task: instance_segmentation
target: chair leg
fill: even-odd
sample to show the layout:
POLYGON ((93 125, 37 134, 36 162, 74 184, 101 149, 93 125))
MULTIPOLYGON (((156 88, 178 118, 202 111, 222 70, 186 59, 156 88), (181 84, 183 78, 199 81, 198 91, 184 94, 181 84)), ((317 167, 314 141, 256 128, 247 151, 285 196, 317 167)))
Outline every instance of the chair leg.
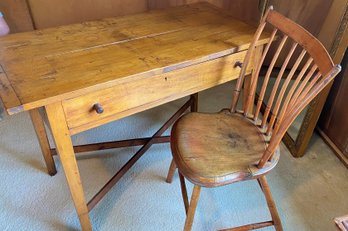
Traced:
POLYGON ((198 200, 199 198, 201 187, 202 186, 195 185, 192 194, 190 204, 189 206, 187 215, 184 228, 184 231, 190 231, 192 227, 194 217, 197 205, 198 200))
POLYGON ((272 195, 268 184, 265 176, 263 176, 257 179, 265 196, 271 215, 272 219, 274 223, 275 228, 277 231, 281 231, 283 230, 280 218, 279 217, 278 211, 277 211, 275 203, 272 197, 272 195))
MULTIPOLYGON (((172 183, 175 172, 177 167, 173 159, 172 160, 172 161, 169 168, 166 180, 167 183, 172 183)), ((190 107, 191 112, 197 112, 198 110, 198 93, 194 93, 196 94, 192 94, 190 97, 192 100, 191 109, 190 107)))
POLYGON ((172 183, 173 178, 177 167, 174 161, 174 159, 172 159, 169 170, 168 169, 168 174, 166 180, 167 183, 172 183))
POLYGON ((179 176, 180 180, 181 190, 184 203, 186 215, 188 213, 188 209, 189 205, 187 191, 184 177, 179 171, 179 176))

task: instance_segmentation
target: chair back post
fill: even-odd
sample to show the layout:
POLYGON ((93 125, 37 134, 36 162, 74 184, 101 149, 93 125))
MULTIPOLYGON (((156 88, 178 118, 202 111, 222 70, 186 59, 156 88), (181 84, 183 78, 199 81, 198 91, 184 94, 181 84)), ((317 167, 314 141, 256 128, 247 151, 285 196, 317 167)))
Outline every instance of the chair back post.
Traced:
POLYGON ((261 35, 263 31, 266 24, 266 19, 268 14, 272 9, 273 11, 273 6, 270 6, 265 15, 261 20, 259 25, 256 31, 253 39, 250 45, 243 62, 241 71, 234 91, 230 110, 231 112, 235 112, 236 111, 236 107, 240 95, 240 91, 244 81, 244 77, 251 58, 252 58, 252 54, 254 51, 256 47, 257 42, 261 35))
POLYGON ((248 94, 241 110, 245 116, 253 118, 255 124, 259 125, 265 136, 271 136, 269 144, 266 149, 259 162, 257 167, 262 168, 272 157, 287 130, 298 115, 310 102, 342 69, 339 65, 334 65, 331 58, 323 45, 312 35, 302 27, 274 10, 270 7, 263 18, 257 30, 244 60, 243 66, 233 94, 231 108, 231 112, 240 112, 237 107, 241 89, 244 83, 246 69, 260 37, 267 25, 273 26, 273 30, 270 35, 269 41, 263 50, 259 63, 254 67, 251 78, 249 90, 248 94), (283 47, 289 47, 279 72, 275 78, 274 85, 270 84, 271 74, 278 59, 284 51, 283 47), (260 72, 271 45, 275 45, 275 52, 272 58, 265 75, 261 83, 260 72), (257 102, 252 115, 247 115, 248 108, 255 102, 255 98, 258 82, 260 82, 261 89, 257 98, 257 102), (270 93, 266 103, 264 99, 267 93, 270 93), (261 123, 258 124, 260 114, 262 114, 261 123), (277 40, 277 44, 272 43, 277 40))

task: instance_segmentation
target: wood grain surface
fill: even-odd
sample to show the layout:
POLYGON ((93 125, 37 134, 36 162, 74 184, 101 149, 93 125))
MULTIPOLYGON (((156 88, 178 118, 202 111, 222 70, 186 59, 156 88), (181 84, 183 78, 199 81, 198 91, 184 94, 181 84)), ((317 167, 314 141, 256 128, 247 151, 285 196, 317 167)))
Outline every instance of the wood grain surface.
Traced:
POLYGON ((189 113, 179 119, 173 126, 171 133, 171 147, 173 158, 181 174, 195 185, 193 195, 191 200, 192 204, 188 205, 186 197, 187 193, 184 184, 184 178, 180 176, 182 193, 187 214, 184 230, 189 231, 191 228, 198 198, 195 192, 196 187, 215 187, 256 178, 264 194, 273 220, 245 225, 225 230, 245 230, 256 229, 272 225, 278 231, 283 231, 280 219, 265 176, 270 171, 275 167, 279 158, 279 145, 287 129, 299 114, 334 78, 341 70, 340 65, 334 65, 324 46, 314 36, 297 24, 276 11, 271 6, 261 21, 245 57, 240 74, 236 84, 230 109, 224 109, 218 113, 189 113), (248 62, 255 58, 251 54, 259 49, 255 45, 266 25, 274 28, 269 43, 265 47, 263 53, 258 55, 260 64, 254 64, 255 67, 250 79, 245 78, 248 62), (265 78, 260 78, 260 68, 269 50, 270 45, 278 30, 280 39, 265 78), (284 61, 274 84, 269 83, 270 74, 286 42, 290 44, 290 51, 286 53, 284 61), (280 81, 291 58, 295 61, 283 84, 280 81), (302 60, 305 62, 293 85, 289 84, 302 60), (237 108, 242 89, 247 94, 243 101, 242 109, 237 108), (261 82, 260 94, 256 96, 257 82, 261 82), (295 50, 298 45, 302 49, 299 55, 295 55, 295 50), (265 99, 264 96, 267 89, 271 92, 269 97, 265 99), (255 111, 248 108, 257 101, 255 111), (261 105, 265 105, 265 109, 261 112, 261 105), (306 54, 310 57, 304 58, 306 54))
POLYGON ((41 29, 76 23, 81 23, 87 21, 97 20, 102 18, 139 13, 143 12, 147 10, 147 0, 100 0, 96 1, 90 0, 52 0, 48 1, 44 0, 28 0, 29 5, 31 10, 36 29, 41 29))
MULTIPOLYGON (((167 73, 120 84, 110 88, 85 95, 75 98, 63 101, 64 108, 68 125, 72 134, 86 130, 108 122, 169 102, 212 87, 237 78, 240 71, 240 67, 234 67, 235 62, 243 60, 246 52, 244 51, 229 56, 189 67, 173 71, 167 73), (93 107, 98 102, 104 109, 103 114, 97 114, 93 107)), ((251 73, 251 65, 246 72, 251 73)))
POLYGON ((257 165, 267 147, 266 139, 256 125, 252 122, 238 114, 232 114, 225 112, 211 114, 205 113, 191 113, 184 116, 174 125, 171 135, 171 145, 174 159, 180 171, 185 176, 192 182, 199 185, 207 187, 213 187, 252 178, 264 173, 265 169, 270 170, 278 163, 276 158, 264 169, 258 172, 252 170, 251 165, 257 165))
MULTIPOLYGON (((206 2, 159 11, 153 11, 146 13, 79 24, 7 36, 0 39, 0 61, 8 80, 21 103, 4 104, 9 114, 31 109, 98 90, 104 89, 131 79, 160 74, 194 64, 218 58, 247 48, 256 29, 229 16, 206 2)), ((4 94, 0 95, 4 101, 12 101, 10 96, 4 94)), ((267 42, 267 34, 262 42, 267 42)))

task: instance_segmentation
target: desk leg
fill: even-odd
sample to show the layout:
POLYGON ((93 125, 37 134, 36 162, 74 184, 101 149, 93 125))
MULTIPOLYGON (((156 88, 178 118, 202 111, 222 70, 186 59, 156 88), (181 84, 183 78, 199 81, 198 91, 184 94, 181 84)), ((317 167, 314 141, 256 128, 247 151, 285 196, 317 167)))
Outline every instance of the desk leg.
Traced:
POLYGON ((30 111, 30 114, 33 125, 37 136, 46 165, 48 173, 52 176, 56 174, 57 172, 55 164, 53 157, 51 153, 50 146, 44 124, 43 120, 40 114, 39 109, 35 109, 30 111))
POLYGON ((65 116, 61 102, 49 105, 45 107, 51 129, 52 133, 56 146, 64 171, 68 184, 80 222, 83 231, 88 231, 92 230, 92 229, 89 217, 88 210, 81 181, 78 167, 69 131, 66 123, 65 116))
MULTIPOLYGON (((173 178, 176 170, 177 168, 176 164, 172 158, 172 160, 168 172, 166 180, 167 183, 172 183, 173 178)), ((190 96, 192 100, 191 108, 191 112, 197 112, 198 110, 198 93, 195 93, 190 96)))

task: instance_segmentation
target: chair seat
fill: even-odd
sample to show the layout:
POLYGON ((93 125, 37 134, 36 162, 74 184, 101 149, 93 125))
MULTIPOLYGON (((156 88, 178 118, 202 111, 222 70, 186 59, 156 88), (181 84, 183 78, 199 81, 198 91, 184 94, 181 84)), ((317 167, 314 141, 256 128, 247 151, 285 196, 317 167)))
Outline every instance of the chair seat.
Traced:
POLYGON ((267 146, 267 142, 257 126, 240 114, 235 113, 231 114, 228 110, 218 113, 190 113, 180 118, 173 127, 171 137, 171 145, 173 157, 177 165, 180 172, 193 183, 207 187, 214 187, 244 180, 252 179, 268 172, 277 164, 279 157, 279 151, 276 152, 272 159, 261 169, 257 169, 257 164, 264 152, 267 146))

